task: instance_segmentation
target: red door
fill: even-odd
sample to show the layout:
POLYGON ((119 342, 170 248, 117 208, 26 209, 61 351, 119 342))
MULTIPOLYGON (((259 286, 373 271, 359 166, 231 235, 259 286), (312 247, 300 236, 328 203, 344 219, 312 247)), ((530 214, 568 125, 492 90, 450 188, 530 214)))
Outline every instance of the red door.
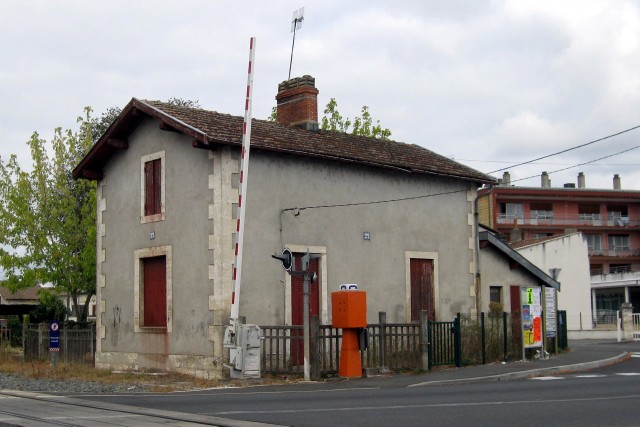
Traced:
POLYGON ((511 310, 512 330, 512 334, 513 340, 519 347, 522 340, 521 308, 521 287, 513 284, 510 288, 510 306, 511 310))
MULTIPOLYGON (((303 307, 303 283, 304 279, 302 275, 291 275, 291 295, 292 325, 298 325, 302 326, 304 324, 303 307)), ((319 257, 310 261, 309 272, 315 272, 318 276, 317 280, 309 283, 309 316, 319 315, 320 300, 319 295, 319 257)), ((294 365, 298 365, 303 364, 304 350, 304 342, 303 338, 304 334, 302 330, 292 330, 292 336, 291 357, 294 365)), ((295 271, 302 271, 302 263, 301 259, 305 254, 299 253, 295 253, 295 271)))
POLYGON ((159 257, 142 258, 143 266, 144 300, 144 314, 143 321, 145 327, 166 327, 167 323, 166 310, 166 256, 157 256, 159 257))
POLYGON ((430 321, 435 321, 435 301, 433 281, 433 259, 410 259, 411 314, 411 321, 420 321, 420 311, 424 310, 428 311, 428 317, 430 321))

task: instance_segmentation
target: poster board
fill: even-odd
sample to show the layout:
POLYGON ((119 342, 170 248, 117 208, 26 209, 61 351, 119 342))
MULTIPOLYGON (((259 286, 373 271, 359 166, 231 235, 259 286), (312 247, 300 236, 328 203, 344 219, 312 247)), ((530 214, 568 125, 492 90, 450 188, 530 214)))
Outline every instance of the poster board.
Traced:
POLYGON ((522 331, 524 348, 541 348, 543 344, 542 306, 541 291, 541 287, 521 287, 521 294, 522 331))
POLYGON ((545 330, 547 338, 555 338, 557 334, 557 327, 556 304, 557 306, 556 297, 556 290, 552 288, 547 288, 544 293, 545 299, 545 317, 545 330))

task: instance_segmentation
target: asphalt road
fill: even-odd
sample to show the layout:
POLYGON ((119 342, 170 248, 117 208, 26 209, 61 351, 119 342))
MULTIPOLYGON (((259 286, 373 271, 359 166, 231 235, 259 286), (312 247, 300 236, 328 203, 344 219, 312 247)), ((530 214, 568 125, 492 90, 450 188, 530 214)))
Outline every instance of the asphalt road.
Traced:
POLYGON ((76 395, 77 398, 226 418, 294 426, 318 426, 337 425, 360 426, 456 426, 463 425, 486 426, 634 426, 640 424, 640 357, 633 357, 626 362, 587 372, 548 377, 496 382, 464 383, 418 387, 366 387, 366 382, 361 382, 353 389, 344 384, 339 388, 318 387, 311 384, 281 387, 257 387, 238 389, 221 389, 164 395, 100 395, 88 396, 76 395))

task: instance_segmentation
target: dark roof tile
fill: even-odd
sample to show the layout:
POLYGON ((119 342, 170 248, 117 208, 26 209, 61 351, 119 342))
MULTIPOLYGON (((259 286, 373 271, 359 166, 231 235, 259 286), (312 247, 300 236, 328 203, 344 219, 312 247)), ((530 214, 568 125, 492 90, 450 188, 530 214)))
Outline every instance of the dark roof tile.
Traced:
MULTIPOLYGON (((414 173, 440 175, 462 179, 478 183, 495 183, 495 178, 416 145, 331 131, 311 131, 282 125, 275 122, 253 119, 252 123, 251 144, 252 149, 280 152, 303 156, 322 158, 406 171, 414 173)), ((138 100, 134 98, 123 111, 123 116, 135 109, 140 110, 150 116, 154 117, 179 130, 188 133, 206 145, 213 146, 220 144, 233 145, 241 145, 243 118, 217 112, 178 106, 158 101, 138 100)), ((83 168, 91 169, 102 168, 110 156, 108 150, 97 147, 114 134, 118 133, 118 124, 123 123, 122 128, 131 129, 130 121, 120 117, 83 160, 74 171, 74 177, 81 177, 83 168)))

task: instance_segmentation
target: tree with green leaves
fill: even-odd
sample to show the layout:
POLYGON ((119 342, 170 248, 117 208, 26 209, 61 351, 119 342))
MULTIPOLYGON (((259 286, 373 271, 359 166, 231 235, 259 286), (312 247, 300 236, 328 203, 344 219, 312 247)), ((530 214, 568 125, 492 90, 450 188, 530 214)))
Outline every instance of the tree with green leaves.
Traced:
MULTIPOLYGON (((337 102, 335 98, 331 98, 324 110, 324 115, 321 121, 321 129, 326 130, 343 132, 358 135, 383 139, 389 139, 391 132, 388 128, 384 128, 380 125, 380 121, 376 120, 374 125, 368 106, 363 106, 361 112, 361 116, 355 116, 353 122, 348 118, 344 118, 337 109, 337 102)), ((268 121, 277 121, 277 107, 273 107, 268 121)))
POLYGON ((383 128, 380 124, 379 120, 374 121, 369 111, 369 107, 363 105, 360 116, 355 116, 352 122, 349 118, 344 118, 338 110, 336 98, 331 98, 324 111, 324 116, 321 122, 321 128, 324 130, 330 130, 350 133, 358 135, 383 139, 389 139, 391 132, 388 128, 383 128))
POLYGON ((0 266, 4 269, 5 280, 4 284, 13 290, 49 283, 57 290, 68 292, 72 300, 74 314, 82 321, 86 320, 90 298, 95 293, 96 241, 96 207, 95 182, 72 179, 72 171, 93 144, 92 129, 96 121, 91 116, 91 109, 86 107, 84 116, 78 118, 78 131, 56 128, 50 144, 35 131, 27 144, 30 148, 32 164, 30 169, 23 169, 16 155, 11 155, 8 160, 0 159, 0 266), (86 301, 81 308, 78 303, 80 294, 87 294, 86 301))
MULTIPOLYGON (((73 314, 81 321, 86 321, 90 300, 95 293, 96 279, 96 183, 85 179, 75 180, 71 176, 74 168, 119 115, 122 110, 118 107, 110 107, 99 117, 91 117, 91 107, 85 107, 84 117, 78 117, 78 131, 56 129, 50 144, 35 131, 28 143, 31 153, 32 167, 29 171, 22 168, 15 154, 7 160, 0 159, 0 263, 6 279, 3 284, 13 290, 49 283, 57 290, 68 294, 72 300, 73 314), (80 305, 78 296, 87 295, 84 303, 80 305)), ((168 103, 183 107, 200 108, 198 101, 175 98, 169 98, 168 103)))
POLYGON ((38 293, 39 304, 30 312, 29 317, 30 322, 35 323, 39 323, 48 322, 52 320, 61 321, 66 320, 67 313, 67 309, 60 297, 53 292, 47 289, 41 289, 38 293))

